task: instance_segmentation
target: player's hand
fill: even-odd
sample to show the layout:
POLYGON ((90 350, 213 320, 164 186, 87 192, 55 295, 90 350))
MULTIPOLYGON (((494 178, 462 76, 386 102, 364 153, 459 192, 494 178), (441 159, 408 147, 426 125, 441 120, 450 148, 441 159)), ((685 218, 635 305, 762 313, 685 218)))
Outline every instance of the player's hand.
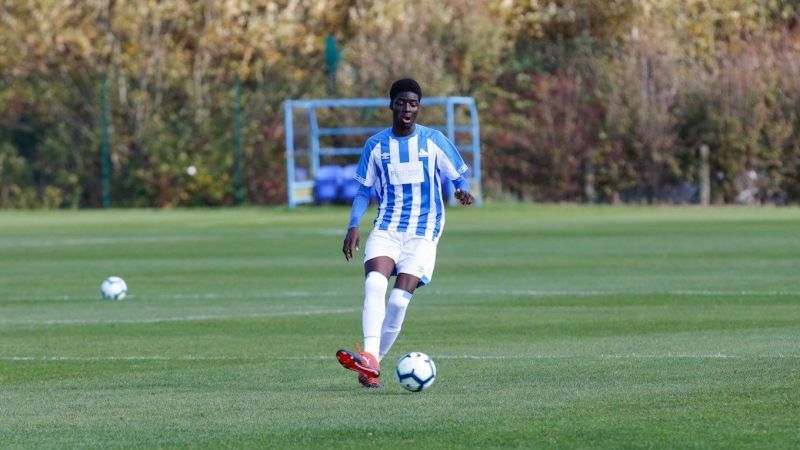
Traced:
POLYGON ((346 260, 349 261, 353 258, 354 250, 356 253, 359 251, 360 237, 360 232, 358 227, 353 227, 348 229, 347 234, 344 240, 342 250, 344 254, 346 260))
POLYGON ((471 193, 463 190, 457 189, 454 194, 457 200, 464 206, 468 206, 472 204, 475 200, 471 193))

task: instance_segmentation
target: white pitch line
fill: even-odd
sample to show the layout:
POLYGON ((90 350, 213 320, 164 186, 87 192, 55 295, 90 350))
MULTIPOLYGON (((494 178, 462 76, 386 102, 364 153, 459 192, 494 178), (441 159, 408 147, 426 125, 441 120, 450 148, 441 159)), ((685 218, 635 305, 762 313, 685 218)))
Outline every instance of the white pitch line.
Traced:
MULTIPOLYGON (((486 290, 477 289, 463 292, 466 294, 473 295, 508 295, 533 297, 568 296, 585 296, 590 297, 599 296, 622 295, 662 295, 685 296, 726 296, 749 297, 780 296, 800 296, 800 291, 749 291, 745 290, 739 291, 689 290, 666 290, 662 291, 656 290, 610 290, 606 291, 602 290, 505 290, 501 289, 497 290, 486 289, 486 290)), ((448 294, 446 290, 443 294, 448 294)))
MULTIPOLYGON (((432 355, 434 360, 475 360, 528 361, 552 359, 560 360, 621 359, 667 359, 744 359, 748 358, 783 359, 799 359, 800 355, 790 354, 773 354, 735 355, 718 353, 716 354, 610 354, 588 355, 561 355, 555 354, 503 356, 493 355, 432 355)), ((261 361, 266 362, 278 360, 309 361, 334 360, 334 356, 317 355, 313 356, 214 356, 192 355, 173 356, 155 355, 132 355, 128 356, 0 356, 0 361, 13 362, 43 362, 76 361, 80 362, 107 361, 111 362, 118 361, 261 361)))
MULTIPOLYGON (((227 293, 223 294, 207 293, 184 293, 149 295, 144 294, 136 295, 128 295, 127 300, 134 300, 138 298, 158 300, 206 299, 210 300, 223 299, 237 299, 250 298, 257 299, 317 297, 329 297, 341 295, 347 295, 342 293, 328 292, 288 291, 286 292, 265 292, 243 293, 227 293)), ((100 300, 99 290, 97 295, 69 295, 47 296, 13 296, 0 299, 8 301, 61 301, 84 300, 100 300)))
POLYGON ((146 244, 156 244, 166 242, 177 242, 206 241, 209 237, 191 236, 143 236, 141 237, 132 237, 112 238, 108 237, 92 238, 37 239, 33 240, 26 239, 20 240, 0 240, 0 248, 10 249, 15 248, 39 247, 73 246, 96 245, 106 245, 127 243, 146 244))
POLYGON ((60 319, 38 320, 0 320, 0 325, 84 325, 107 324, 144 324, 199 321, 242 319, 264 317, 280 317, 305 316, 350 313, 360 311, 362 308, 341 308, 337 309, 315 309, 278 312, 252 313, 248 314, 232 315, 228 314, 222 315, 204 315, 148 318, 136 319, 60 319))
POLYGON ((749 291, 745 290, 739 291, 724 291, 702 290, 692 291, 694 290, 677 290, 673 291, 667 291, 666 294, 680 296, 733 296, 750 297, 773 296, 800 296, 800 291, 749 291))

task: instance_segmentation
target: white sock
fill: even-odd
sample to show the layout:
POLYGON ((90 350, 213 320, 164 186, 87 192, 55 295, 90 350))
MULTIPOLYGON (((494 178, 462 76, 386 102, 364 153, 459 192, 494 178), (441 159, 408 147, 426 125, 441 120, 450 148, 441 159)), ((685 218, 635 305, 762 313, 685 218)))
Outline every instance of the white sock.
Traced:
POLYGON ((380 344, 379 360, 383 358, 389 351, 398 336, 402 326, 407 308, 413 295, 404 290, 394 288, 391 292, 389 299, 385 318, 382 326, 380 344))
POLYGON ((362 326, 364 338, 364 351, 376 356, 379 351, 381 338, 380 333, 386 310, 385 301, 385 297, 388 284, 388 279, 379 272, 373 271, 367 274, 365 281, 365 296, 362 317, 362 326))

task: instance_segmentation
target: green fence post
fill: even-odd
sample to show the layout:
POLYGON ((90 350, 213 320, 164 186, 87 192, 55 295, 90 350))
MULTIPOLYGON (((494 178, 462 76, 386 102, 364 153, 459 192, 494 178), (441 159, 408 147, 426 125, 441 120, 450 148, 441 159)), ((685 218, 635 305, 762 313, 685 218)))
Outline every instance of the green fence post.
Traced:
POLYGON ((235 129, 235 150, 235 199, 236 205, 240 207, 243 205, 244 197, 243 174, 242 147, 241 138, 241 106, 240 83, 240 78, 238 73, 235 78, 235 121, 234 125, 235 129))
POLYGON ((327 94, 331 97, 335 92, 336 72, 341 59, 341 53, 337 46, 335 39, 332 35, 328 35, 325 40, 325 62, 326 86, 327 94))
POLYGON ((101 87, 101 115, 100 119, 101 125, 101 141, 102 175, 102 203, 104 208, 110 208, 110 156, 108 112, 107 83, 107 76, 103 75, 101 87))

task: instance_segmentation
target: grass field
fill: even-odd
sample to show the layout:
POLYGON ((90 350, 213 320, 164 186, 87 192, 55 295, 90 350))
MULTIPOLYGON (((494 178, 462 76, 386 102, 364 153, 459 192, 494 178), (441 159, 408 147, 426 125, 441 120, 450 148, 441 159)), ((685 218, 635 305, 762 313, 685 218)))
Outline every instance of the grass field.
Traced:
MULTIPOLYGON (((346 264, 340 250, 348 209, 328 208, 161 211, 0 212, 0 448, 466 448, 800 448, 800 209, 599 207, 506 205, 450 210, 432 284, 415 294, 400 338, 384 363, 386 388, 368 392, 334 361, 334 351, 360 340, 361 262, 346 264), (440 369, 436 383, 422 394, 405 393, 392 377, 393 362, 407 351, 427 351, 440 369), (100 300, 99 283, 108 275, 121 275, 129 284, 129 297, 120 303, 100 300)), ((365 238, 372 212, 363 221, 365 238)))

